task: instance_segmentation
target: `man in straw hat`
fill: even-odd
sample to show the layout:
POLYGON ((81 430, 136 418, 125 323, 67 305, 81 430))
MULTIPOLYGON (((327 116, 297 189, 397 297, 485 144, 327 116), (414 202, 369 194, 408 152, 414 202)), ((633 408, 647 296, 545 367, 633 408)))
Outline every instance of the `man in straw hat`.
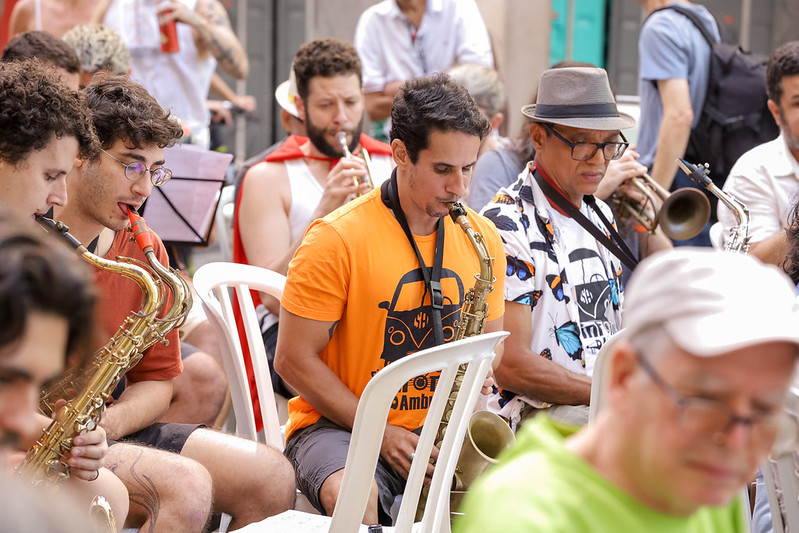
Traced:
POLYGON ((778 268, 765 265, 752 257, 707 249, 683 248, 647 257, 633 275, 626 295, 624 329, 603 357, 602 409, 586 429, 566 439, 570 430, 542 416, 521 430, 514 448, 501 459, 501 465, 475 484, 464 505, 466 519, 454 529, 460 533, 487 530, 568 532, 643 531, 718 532, 747 531, 740 499, 736 497, 779 437, 781 446, 795 445, 796 426, 787 415, 784 404, 795 367, 799 340, 792 284, 778 268))
MULTIPOLYGON (((489 400, 489 407, 509 420, 515 430, 520 422, 544 409, 557 418, 576 424, 586 423, 592 375, 596 355, 608 337, 619 329, 622 300, 619 277, 623 263, 632 269, 637 259, 617 233, 609 206, 593 198, 610 162, 621 158, 628 145, 620 130, 634 126, 634 118, 618 111, 605 70, 592 67, 571 67, 546 70, 541 76, 536 104, 524 106, 521 112, 532 120, 529 132, 536 156, 511 187, 501 189, 492 202, 484 207, 482 213, 496 224, 504 241, 508 267, 505 289, 507 329, 513 333, 506 342, 505 355, 497 371, 497 380, 502 389, 489 400)), ((642 235, 643 250, 670 246, 664 235, 642 235)))

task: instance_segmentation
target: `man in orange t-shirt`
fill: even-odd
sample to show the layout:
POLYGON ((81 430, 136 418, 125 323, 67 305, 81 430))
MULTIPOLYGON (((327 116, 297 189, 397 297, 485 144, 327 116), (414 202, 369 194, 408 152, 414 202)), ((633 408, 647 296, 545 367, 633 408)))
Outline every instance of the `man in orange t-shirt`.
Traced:
MULTIPOLYGON (((372 376, 383 367, 409 354, 454 339, 464 297, 480 268, 480 260, 465 233, 447 216, 449 205, 460 198, 468 184, 481 140, 491 128, 465 89, 443 74, 408 81, 397 95, 392 112, 391 152, 397 167, 389 182, 312 223, 290 265, 283 295, 275 365, 279 374, 301 394, 289 402, 286 454, 295 466, 298 486, 320 512, 332 514, 337 499, 359 396, 372 376), (430 301, 432 291, 442 303, 438 325, 430 301)), ((363 523, 389 523, 389 510, 394 498, 403 490, 418 436, 414 431, 422 426, 438 374, 417 377, 400 390, 389 416, 370 500, 363 523)), ((498 279, 488 302, 491 315, 485 331, 502 330, 504 253, 495 227, 486 219, 469 210, 470 223, 484 238, 498 279)))
MULTIPOLYGON (((231 531, 292 507, 295 495, 292 467, 280 452, 262 445, 193 425, 155 423, 168 408, 172 392, 172 380, 182 371, 176 331, 167 336, 170 345, 157 344, 145 352, 143 359, 126 374, 127 384, 117 400, 105 410, 101 423, 109 438, 123 441, 110 446, 108 462, 130 492, 130 508, 126 526, 155 531, 202 531, 212 510, 232 515, 231 531)), ((98 156, 83 161, 68 181, 68 204, 54 215, 66 223, 74 237, 93 248, 96 255, 113 260, 116 253, 144 261, 143 253, 128 241, 129 208, 139 208, 155 187, 167 181, 172 174, 164 167, 164 149, 181 137, 181 129, 143 87, 123 77, 99 74, 85 90, 102 149, 98 156)), ((137 284, 106 271, 96 277, 106 302, 101 303, 100 324, 115 331, 125 316, 142 307, 142 292, 137 284)), ((155 236, 156 255, 163 264, 168 264, 162 242, 155 236)))

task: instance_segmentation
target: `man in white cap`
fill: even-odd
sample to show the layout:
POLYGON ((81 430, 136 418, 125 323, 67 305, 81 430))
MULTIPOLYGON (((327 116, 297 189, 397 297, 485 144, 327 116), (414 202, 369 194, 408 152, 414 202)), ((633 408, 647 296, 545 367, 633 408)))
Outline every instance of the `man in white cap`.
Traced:
POLYGON ((797 360, 799 338, 792 283, 776 267, 765 265, 752 257, 693 247, 660 253, 643 261, 632 277, 625 300, 625 329, 603 357, 608 357, 603 375, 603 408, 585 430, 566 438, 571 431, 541 416, 522 430, 513 449, 501 459, 501 464, 475 485, 464 503, 465 518, 454 531, 461 532, 494 530, 513 531, 582 532, 597 531, 717 532, 747 531, 739 494, 778 438, 796 442, 797 427, 786 414, 784 404, 797 360))
MULTIPOLYGON (((311 222, 328 214, 354 197, 369 190, 365 177, 367 173, 364 161, 358 157, 345 157, 338 136, 344 132, 348 151, 359 156, 365 148, 371 156, 372 180, 376 186, 388 179, 393 165, 390 147, 361 133, 364 106, 361 79, 361 63, 353 45, 334 39, 320 39, 305 44, 295 53, 292 69, 296 79, 296 91, 292 102, 306 129, 307 137, 292 135, 274 152, 252 167, 242 179, 236 202, 233 239, 233 257, 235 262, 260 266, 286 275, 289 261, 300 244, 306 229, 311 222)), ((264 298, 263 302, 269 314, 264 313, 262 323, 263 336, 269 358, 273 358, 277 336, 277 314, 280 306, 276 300, 264 298)), ((275 392, 291 398, 293 392, 274 374, 275 392)))
MULTIPOLYGON (((623 264, 632 270, 637 259, 616 231, 609 206, 593 197, 611 161, 621 158, 628 145, 620 130, 634 126, 634 118, 618 111, 605 70, 592 67, 571 67, 546 70, 541 77, 536 104, 524 106, 521 112, 532 120, 529 132, 536 156, 511 187, 502 189, 481 212, 496 224, 503 239, 508 264, 505 291, 507 329, 513 333, 505 343, 505 355, 495 374, 502 391, 494 395, 488 406, 510 421, 512 427, 545 408, 554 417, 579 425, 587 421, 592 372, 597 353, 607 339, 620 328, 622 289, 619 278, 623 264)), ((642 254, 670 244, 659 231, 653 235, 644 232, 640 238, 642 254)))

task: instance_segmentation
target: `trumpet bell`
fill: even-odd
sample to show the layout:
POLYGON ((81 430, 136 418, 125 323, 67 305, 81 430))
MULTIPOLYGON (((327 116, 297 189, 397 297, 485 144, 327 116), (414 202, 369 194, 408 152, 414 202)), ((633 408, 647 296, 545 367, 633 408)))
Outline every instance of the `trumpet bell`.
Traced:
POLYGON ((658 215, 658 223, 665 234, 670 238, 676 240, 683 240, 691 238, 699 234, 705 226, 710 217, 710 204, 705 194, 698 189, 688 187, 677 190, 669 195, 662 205, 658 215))

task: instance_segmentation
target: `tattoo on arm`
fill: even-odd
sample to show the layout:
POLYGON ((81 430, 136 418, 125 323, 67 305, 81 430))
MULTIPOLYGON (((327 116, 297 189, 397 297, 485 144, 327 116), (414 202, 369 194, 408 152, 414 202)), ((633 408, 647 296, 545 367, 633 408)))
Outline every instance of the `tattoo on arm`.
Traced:
POLYGON ((195 10, 208 22, 207 31, 197 33, 198 39, 216 59, 223 70, 237 77, 236 73, 243 71, 248 58, 232 29, 227 13, 218 0, 200 0, 195 10))

